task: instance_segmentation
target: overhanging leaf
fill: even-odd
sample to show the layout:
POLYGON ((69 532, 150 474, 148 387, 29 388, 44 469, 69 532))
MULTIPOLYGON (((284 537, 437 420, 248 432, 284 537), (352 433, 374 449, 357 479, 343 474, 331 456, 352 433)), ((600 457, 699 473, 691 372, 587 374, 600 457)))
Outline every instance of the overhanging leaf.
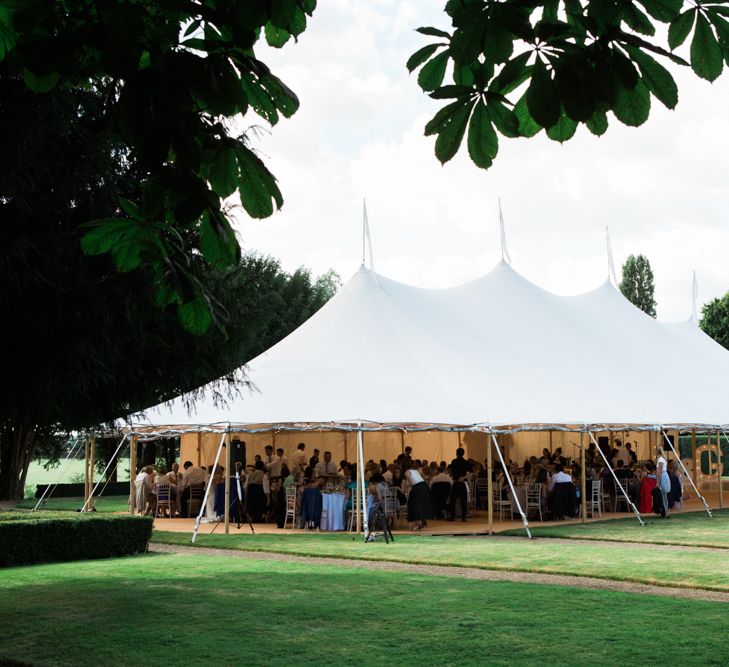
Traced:
POLYGON ((534 66, 530 85, 525 96, 530 116, 540 125, 545 128, 553 125, 558 121, 560 114, 560 102, 553 82, 542 60, 538 58, 534 66))
POLYGON ((702 14, 698 13, 690 51, 691 57, 691 67, 698 76, 709 81, 713 81, 721 74, 723 67, 723 56, 719 45, 708 21, 702 14))
POLYGON ((591 133, 597 136, 600 136, 606 132, 608 128, 608 119, 606 114, 604 111, 596 110, 591 118, 587 121, 585 123, 591 133))
POLYGON ((638 65, 641 72, 643 81, 649 90, 669 109, 674 109, 678 102, 678 88, 671 74, 661 65, 650 56, 636 48, 630 47, 626 47, 629 54, 638 65))
POLYGON ((624 87, 618 87, 613 108, 613 112, 618 120, 629 126, 640 126, 647 120, 650 110, 650 95, 648 89, 640 80, 632 90, 624 87))
POLYGON ((546 129, 547 136, 554 141, 562 143, 572 138, 576 132, 577 122, 568 117, 563 111, 557 123, 546 129))
POLYGON ((668 44, 670 49, 674 50, 684 42, 690 33, 694 23, 695 17, 697 13, 695 9, 691 8, 682 13, 670 23, 668 34, 668 44))
POLYGON ((236 149, 231 146, 226 146, 216 152, 211 165, 210 174, 210 184, 213 190, 219 197, 224 198, 229 196, 235 192, 238 187, 240 179, 240 174, 238 166, 236 149))
POLYGON ((431 57, 439 47, 439 44, 430 44, 423 47, 411 55, 406 64, 406 66, 409 72, 413 71, 431 57))
POLYGON ((196 335, 201 335, 207 330, 212 322, 212 317, 209 305, 206 299, 202 296, 198 296, 191 301, 184 303, 178 305, 178 317, 183 326, 189 331, 196 335))
POLYGON ((439 161, 443 164, 451 159, 457 152, 461 145, 468 121, 472 105, 471 100, 459 101, 456 103, 460 106, 440 125, 435 145, 435 154, 439 161))
POLYGON ((236 149, 236 153, 241 176, 241 181, 239 189, 242 205, 251 217, 258 218, 264 218, 272 215, 275 207, 280 208, 283 204, 283 198, 274 177, 261 160, 247 147, 241 146, 236 149))
POLYGON ((487 108, 481 98, 475 106, 469 122, 467 143, 469 155, 474 163, 480 168, 487 169, 491 166, 498 151, 498 138, 492 125, 487 108))
POLYGON ((448 61, 448 52, 447 50, 434 57, 423 66, 418 76, 418 83, 423 90, 427 92, 432 91, 439 87, 442 83, 445 75, 446 68, 448 61))
POLYGON ((535 136, 542 128, 531 116, 529 112, 526 93, 517 101, 514 107, 514 113, 517 118, 519 135, 527 138, 535 136))

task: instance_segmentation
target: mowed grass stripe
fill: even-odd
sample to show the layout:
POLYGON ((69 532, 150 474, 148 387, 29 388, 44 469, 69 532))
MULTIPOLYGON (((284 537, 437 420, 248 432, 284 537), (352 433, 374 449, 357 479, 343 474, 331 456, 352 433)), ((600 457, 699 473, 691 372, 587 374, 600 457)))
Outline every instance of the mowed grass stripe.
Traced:
MULTIPOLYGON (((258 551, 316 557, 325 557, 388 561, 409 563, 584 576, 658 585, 729 591, 729 552, 701 550, 672 550, 668 547, 598 544, 586 541, 560 542, 545 540, 509 539, 482 537, 453 537, 397 536, 396 542, 388 545, 383 542, 366 544, 345 534, 282 534, 272 535, 198 535, 195 546, 258 551)), ((169 544, 190 545, 190 534, 155 531, 151 541, 169 544)))
POLYGON ((44 665, 85 665, 204 664, 289 665, 293 662, 322 665, 397 663, 401 665, 446 664, 574 664, 626 665, 655 662, 657 633, 661 635, 661 652, 680 664, 708 665, 724 659, 729 623, 725 604, 544 585, 477 581, 319 565, 257 561, 236 558, 177 555, 150 556, 0 570, 0 622, 6 639, 0 648, 0 657, 44 665), (659 632, 669 619, 687 619, 701 631, 659 632))

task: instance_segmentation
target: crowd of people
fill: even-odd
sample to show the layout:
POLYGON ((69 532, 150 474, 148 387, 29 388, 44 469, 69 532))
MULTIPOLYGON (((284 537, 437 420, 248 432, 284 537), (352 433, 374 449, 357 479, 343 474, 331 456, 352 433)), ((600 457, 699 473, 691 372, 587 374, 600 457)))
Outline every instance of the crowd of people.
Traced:
MULTIPOLYGON (((488 485, 475 483, 487 477, 486 464, 466 457, 461 447, 450 462, 415 459, 411 447, 407 447, 393 462, 369 460, 364 467, 363 476, 367 491, 367 511, 372 522, 389 491, 406 509, 411 530, 422 530, 432 518, 467 521, 469 506, 477 504, 486 507, 490 499, 479 496, 488 485)), ((352 510, 355 492, 360 483, 356 464, 345 460, 334 463, 331 452, 314 449, 310 457, 303 442, 290 456, 270 445, 245 468, 239 463, 231 476, 230 499, 251 522, 274 522, 282 528, 286 519, 286 493, 294 493, 299 506, 311 490, 342 492, 346 498, 345 510, 352 510)), ((654 510, 653 488, 659 489, 663 502, 663 515, 682 500, 684 480, 674 461, 667 461, 658 446, 656 462, 639 460, 631 445, 616 439, 614 447, 605 449, 602 457, 593 442, 585 451, 585 479, 588 495, 593 482, 601 480, 604 488, 613 498, 613 507, 620 490, 613 480, 616 476, 634 504, 644 513, 654 510)), ((553 452, 544 448, 541 457, 529 456, 521 466, 510 460, 505 471, 498 461, 493 467, 493 486, 504 500, 509 497, 508 476, 515 486, 538 485, 542 511, 548 515, 574 515, 578 512, 582 473, 579 461, 567 459, 559 447, 553 452), (566 507, 556 507, 557 490, 570 489, 566 507)), ((169 472, 163 467, 144 466, 136 478, 138 512, 156 513, 158 500, 164 494, 166 516, 186 517, 190 514, 191 487, 208 483, 212 473, 211 493, 203 511, 208 519, 215 520, 225 513, 225 469, 221 466, 197 467, 187 460, 181 469, 176 462, 169 472)))

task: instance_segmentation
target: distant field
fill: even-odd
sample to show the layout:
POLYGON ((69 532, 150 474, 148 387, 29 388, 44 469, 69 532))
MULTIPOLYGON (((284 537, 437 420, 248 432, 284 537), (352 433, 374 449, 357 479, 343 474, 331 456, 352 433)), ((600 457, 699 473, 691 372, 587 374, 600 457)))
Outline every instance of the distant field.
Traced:
MULTIPOLYGON (((49 469, 44 469, 42 461, 35 461, 31 463, 26 480, 25 492, 24 494, 26 498, 34 496, 37 484, 62 483, 70 483, 78 481, 83 481, 84 469, 84 461, 81 459, 72 459, 66 463, 49 469)), ((117 476, 119 481, 129 481, 128 467, 129 467, 128 459, 122 459, 119 467, 117 476)))
MULTIPOLYGON (((128 509, 128 496, 109 496, 94 499, 94 507, 99 512, 126 512, 128 509)), ((73 498, 59 498, 51 497, 48 501, 44 501, 43 505, 40 509, 55 511, 76 511, 83 507, 84 501, 83 497, 73 498)), ((37 499, 33 498, 26 498, 17 505, 17 509, 33 509, 37 503, 37 499)))

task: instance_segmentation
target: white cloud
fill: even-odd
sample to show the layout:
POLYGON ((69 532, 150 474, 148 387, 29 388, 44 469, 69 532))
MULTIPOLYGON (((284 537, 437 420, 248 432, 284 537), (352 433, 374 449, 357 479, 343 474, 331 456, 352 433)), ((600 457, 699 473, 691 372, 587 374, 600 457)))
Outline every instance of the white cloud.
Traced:
POLYGON ((543 287, 563 294, 592 289, 606 278, 605 226, 609 224, 618 271, 628 253, 646 253, 654 267, 659 316, 670 320, 689 316, 691 269, 698 270, 701 302, 729 290, 727 197, 729 190, 729 75, 710 86, 684 71, 677 76, 682 99, 673 113, 655 103, 648 124, 636 129, 613 122, 605 137, 597 139, 582 128, 574 139, 561 146, 542 136, 527 140, 501 140, 499 156, 490 171, 479 170, 462 154, 442 168, 433 156, 433 140, 423 136, 423 126, 440 105, 423 95, 403 65, 409 55, 427 40, 413 31, 419 25, 446 25, 441 2, 338 0, 321 4, 299 42, 261 55, 300 96, 302 107, 292 119, 282 121, 259 144, 287 199, 283 210, 267 221, 240 220, 245 247, 278 256, 289 269, 304 264, 319 273, 333 267, 346 277, 356 270, 361 257, 361 200, 367 197, 377 269, 396 279, 427 286, 445 286, 471 279, 489 269, 499 259, 497 197, 502 197, 513 266, 543 287))

